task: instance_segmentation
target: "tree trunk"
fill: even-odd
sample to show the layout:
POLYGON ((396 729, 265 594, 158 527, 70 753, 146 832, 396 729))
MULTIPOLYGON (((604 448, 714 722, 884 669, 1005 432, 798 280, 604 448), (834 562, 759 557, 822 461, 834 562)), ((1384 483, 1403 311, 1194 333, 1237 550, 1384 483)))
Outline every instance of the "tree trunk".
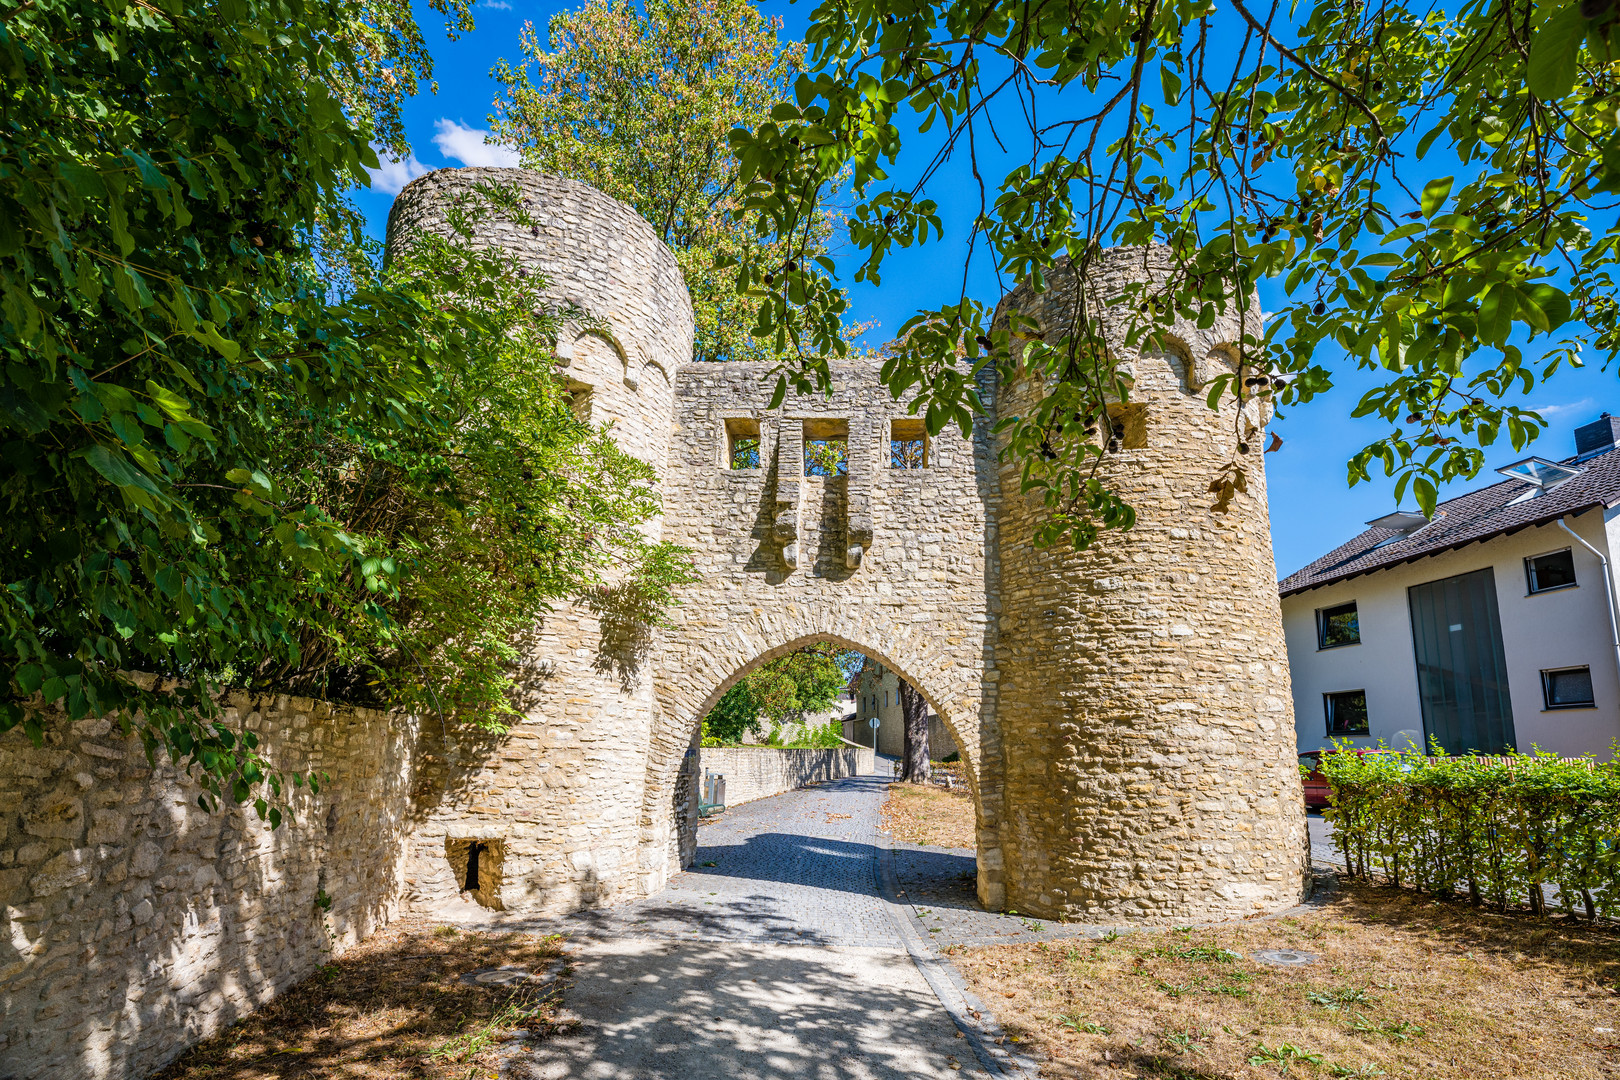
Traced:
POLYGON ((931 777, 929 742, 928 708, 925 697, 902 678, 899 682, 899 692, 903 718, 904 747, 901 779, 913 783, 928 783, 931 777))

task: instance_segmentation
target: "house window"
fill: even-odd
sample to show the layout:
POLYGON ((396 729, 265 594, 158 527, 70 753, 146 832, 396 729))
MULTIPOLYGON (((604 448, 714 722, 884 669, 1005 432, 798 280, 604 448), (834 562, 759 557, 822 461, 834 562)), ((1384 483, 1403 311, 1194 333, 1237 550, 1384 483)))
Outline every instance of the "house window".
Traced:
POLYGON ((760 468, 760 427, 757 419, 726 419, 725 424, 728 468, 732 470, 751 470, 760 468))
POLYGON ((1589 666, 1541 671, 1546 710, 1593 707, 1595 703, 1589 666))
POLYGON ((919 419, 896 419, 891 422, 891 469, 921 469, 927 467, 928 441, 924 422, 919 419))
POLYGON ((1357 606, 1355 602, 1317 610, 1319 649, 1326 649, 1360 642, 1357 606))
POLYGON ((803 428, 804 472, 805 477, 832 477, 847 475, 848 420, 805 420, 803 428))
POLYGON ((1571 549, 1564 550, 1526 558, 1525 563, 1529 593, 1533 594, 1573 586, 1576 582, 1571 549))
POLYGON ((1364 736, 1369 734, 1368 714, 1364 689, 1324 694, 1327 728, 1327 735, 1332 736, 1364 736))

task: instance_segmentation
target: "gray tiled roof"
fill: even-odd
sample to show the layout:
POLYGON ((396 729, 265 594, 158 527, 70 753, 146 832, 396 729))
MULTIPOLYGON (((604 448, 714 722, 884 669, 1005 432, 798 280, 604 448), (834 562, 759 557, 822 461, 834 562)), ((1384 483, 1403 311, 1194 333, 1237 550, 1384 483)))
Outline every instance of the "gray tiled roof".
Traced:
POLYGON ((1620 450, 1611 450, 1577 463, 1572 458, 1562 461, 1585 471, 1537 497, 1515 502, 1529 487, 1521 481, 1507 480, 1439 504, 1435 520, 1404 537, 1398 530, 1373 527, 1279 582, 1279 592, 1284 596, 1340 581, 1534 526, 1545 524, 1562 516, 1620 504, 1620 450))

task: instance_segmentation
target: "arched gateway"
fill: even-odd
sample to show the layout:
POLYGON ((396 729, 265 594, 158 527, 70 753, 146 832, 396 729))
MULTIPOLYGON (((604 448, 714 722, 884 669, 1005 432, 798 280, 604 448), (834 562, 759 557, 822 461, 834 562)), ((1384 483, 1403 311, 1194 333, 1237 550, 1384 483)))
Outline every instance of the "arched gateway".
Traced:
MULTIPOLYGON (((793 399, 771 411, 766 365, 691 363, 692 308, 674 257, 636 212, 584 185, 522 170, 468 169, 431 172, 402 191, 389 221, 389 243, 444 226, 445 207, 482 179, 520 185, 537 226, 489 219, 478 236, 515 254, 547 280, 541 300, 588 313, 562 332, 558 353, 580 405, 660 474, 665 515, 655 528, 693 551, 700 582, 684 590, 670 629, 648 639, 576 606, 557 611, 529 642, 533 695, 525 720, 503 738, 424 747, 416 801, 422 812, 406 875, 418 902, 454 895, 469 857, 481 859, 481 887, 505 909, 556 911, 650 895, 691 858, 695 840, 694 756, 700 717, 752 666, 811 641, 832 640, 867 652, 920 688, 961 747, 978 809, 978 893, 985 904, 1050 918, 1176 920, 1238 916, 1298 902, 1304 888, 1306 842, 1260 456, 1247 455, 1247 487, 1223 514, 1211 513, 1208 483, 1258 431, 1231 403, 1209 411, 1201 388, 1215 369, 1227 370, 1232 327, 1184 328, 1171 353, 1120 355, 1136 381, 1118 452, 1106 468, 1139 510, 1139 525, 1082 553, 1035 548, 1029 540, 1037 509, 1018 493, 1017 474, 999 462, 990 419, 931 440, 922 469, 891 469, 889 440, 916 435, 867 362, 835 363, 831 397, 793 399), (848 476, 806 477, 804 439, 847 439, 848 476), (758 439, 758 468, 732 450, 758 439)), ((1059 275, 1047 294, 1009 296, 1025 312, 1055 326, 1075 283, 1059 275)), ((1152 252, 1115 251, 1102 264, 1115 279, 1152 272, 1152 252)), ((995 395, 998 410, 1018 407, 1017 383, 995 395)))

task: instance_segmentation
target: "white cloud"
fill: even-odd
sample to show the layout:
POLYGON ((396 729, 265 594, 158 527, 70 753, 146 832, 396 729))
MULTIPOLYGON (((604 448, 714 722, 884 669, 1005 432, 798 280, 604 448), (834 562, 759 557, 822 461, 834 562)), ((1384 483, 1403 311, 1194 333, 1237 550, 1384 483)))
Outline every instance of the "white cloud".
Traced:
POLYGON ((1593 398, 1587 397, 1578 401, 1569 403, 1531 406, 1532 411, 1538 412, 1546 419, 1551 420, 1558 415, 1573 412, 1585 412, 1595 408, 1595 402, 1593 398))
POLYGON ((373 143, 373 149, 377 151, 382 166, 377 169, 366 168, 371 180, 372 190, 389 194, 397 194, 411 180, 426 173, 431 170, 411 153, 403 161, 390 159, 382 147, 373 143))
POLYGON ((520 163, 520 156, 516 148, 486 142, 490 131, 464 125, 446 118, 436 121, 437 134, 433 138, 433 143, 445 157, 458 161, 469 167, 491 166, 496 167, 517 167, 520 163))
POLYGON ((509 11, 513 9, 513 5, 505 0, 483 0, 478 6, 484 8, 503 11, 509 11))

